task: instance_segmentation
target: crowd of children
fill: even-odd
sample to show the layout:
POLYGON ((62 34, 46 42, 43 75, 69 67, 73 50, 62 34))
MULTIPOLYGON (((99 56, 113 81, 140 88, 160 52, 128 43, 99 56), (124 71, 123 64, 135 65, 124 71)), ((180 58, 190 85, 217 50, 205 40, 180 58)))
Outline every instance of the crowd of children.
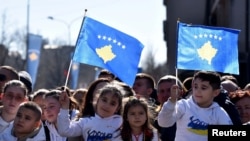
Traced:
POLYGON ((81 88, 74 90, 64 86, 51 89, 42 88, 32 92, 32 86, 25 79, 21 79, 20 73, 10 66, 0 66, 0 85, 1 93, 0 104, 0 141, 96 141, 165 141, 183 141, 196 140, 203 141, 207 140, 208 130, 208 125, 226 125, 241 124, 248 125, 250 122, 250 92, 248 87, 241 89, 237 86, 237 81, 230 77, 221 77, 217 72, 203 71, 196 71, 193 76, 182 82, 175 76, 171 75, 167 75, 160 78, 157 83, 151 75, 144 73, 137 73, 135 80, 134 85, 131 87, 122 82, 107 70, 101 72, 98 79, 94 80, 87 88, 81 88))

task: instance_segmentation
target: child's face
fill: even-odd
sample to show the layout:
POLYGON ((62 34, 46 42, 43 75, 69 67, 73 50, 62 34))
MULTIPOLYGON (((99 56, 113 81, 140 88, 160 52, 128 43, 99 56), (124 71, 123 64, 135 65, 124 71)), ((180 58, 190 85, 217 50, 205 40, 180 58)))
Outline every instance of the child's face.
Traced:
POLYGON ((37 116, 35 112, 30 109, 29 109, 22 107, 18 110, 15 120, 14 118, 14 123, 13 127, 15 135, 19 137, 22 136, 29 134, 34 131, 35 128, 39 127, 40 123, 40 120, 37 120, 37 116))
POLYGON ((209 107, 212 103, 214 98, 215 97, 219 94, 220 90, 218 89, 214 90, 211 85, 210 85, 208 81, 202 81, 202 80, 198 78, 193 81, 193 90, 192 88, 193 93, 193 97, 196 103, 201 107, 205 108, 209 107))
POLYGON ((44 115, 47 121, 52 122, 50 123, 55 123, 57 118, 57 116, 60 111, 60 105, 59 101, 52 97, 47 97, 44 101, 44 115))
POLYGON ((22 88, 21 88, 17 86, 11 86, 7 88, 5 93, 4 93, 2 101, 4 108, 4 110, 11 114, 16 114, 16 113, 18 109, 20 104, 26 100, 25 98, 25 94, 22 88))
POLYGON ((96 109, 98 111, 96 111, 99 116, 105 118, 105 117, 109 117, 115 114, 119 109, 119 101, 117 97, 116 97, 111 93, 107 93, 105 94, 100 97, 99 98, 97 102, 96 109))
POLYGON ((144 110, 142 106, 138 105, 134 106, 133 106, 129 108, 127 116, 127 121, 129 122, 130 126, 132 129, 135 128, 142 127, 142 125, 144 125, 147 119, 146 111, 144 110))
POLYGON ((250 97, 244 97, 235 103, 236 107, 238 110, 241 117, 242 122, 245 123, 250 121, 250 97))

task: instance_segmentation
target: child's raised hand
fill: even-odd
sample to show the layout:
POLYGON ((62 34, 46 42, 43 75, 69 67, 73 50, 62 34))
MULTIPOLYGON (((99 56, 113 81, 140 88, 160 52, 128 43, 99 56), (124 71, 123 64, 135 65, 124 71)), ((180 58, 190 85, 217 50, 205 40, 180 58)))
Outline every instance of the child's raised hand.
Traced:
POLYGON ((171 88, 171 92, 170 101, 174 103, 175 103, 180 96, 181 92, 181 89, 180 91, 179 86, 175 85, 174 84, 171 88))
POLYGON ((70 101, 69 96, 68 96, 66 91, 62 91, 60 97, 59 96, 59 101, 61 105, 61 108, 65 109, 69 109, 69 107, 70 101))

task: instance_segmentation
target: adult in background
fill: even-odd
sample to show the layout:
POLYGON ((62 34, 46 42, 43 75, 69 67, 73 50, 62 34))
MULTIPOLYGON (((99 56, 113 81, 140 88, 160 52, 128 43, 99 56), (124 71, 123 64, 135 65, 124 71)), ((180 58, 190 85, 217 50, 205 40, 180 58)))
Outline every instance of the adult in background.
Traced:
POLYGON ((163 105, 158 115, 158 122, 160 126, 165 127, 172 127, 176 122, 176 132, 175 141, 193 140, 202 141, 207 141, 207 128, 209 124, 226 125, 232 125, 232 121, 224 109, 219 106, 216 102, 213 102, 214 97, 220 94, 221 79, 219 74, 215 72, 205 71, 199 71, 194 74, 192 89, 192 95, 187 99, 180 99, 179 101, 179 96, 182 95, 182 91, 178 85, 173 85, 170 90, 171 94, 169 98, 163 105))
POLYGON ((29 73, 25 71, 19 71, 18 74, 20 78, 20 82, 21 80, 25 85, 27 87, 28 93, 28 97, 30 101, 31 99, 31 94, 33 90, 33 88, 32 79, 29 73))
MULTIPOLYGON (((166 75, 162 77, 161 77, 158 82, 157 85, 157 92, 158 100, 160 103, 160 105, 158 109, 158 113, 160 111, 165 101, 166 102, 168 100, 171 95, 171 87, 176 84, 178 84, 179 88, 181 89, 183 94, 185 94, 187 91, 183 84, 176 76, 170 75, 166 75)), ((176 124, 170 127, 162 127, 158 125, 158 121, 156 118, 154 126, 157 128, 160 134, 160 137, 162 141, 174 141, 175 137, 176 129, 176 124)), ((182 95, 180 95, 179 99, 183 98, 182 97, 182 95)))
POLYGON ((14 68, 10 66, 0 66, 0 107, 2 104, 1 100, 2 98, 3 88, 5 84, 6 83, 11 80, 19 80, 19 76, 17 70, 14 68))
POLYGON ((157 99, 157 94, 155 90, 155 79, 150 75, 146 73, 137 73, 136 76, 134 83, 132 87, 136 94, 136 96, 143 97, 148 100, 148 103, 158 104, 157 99))

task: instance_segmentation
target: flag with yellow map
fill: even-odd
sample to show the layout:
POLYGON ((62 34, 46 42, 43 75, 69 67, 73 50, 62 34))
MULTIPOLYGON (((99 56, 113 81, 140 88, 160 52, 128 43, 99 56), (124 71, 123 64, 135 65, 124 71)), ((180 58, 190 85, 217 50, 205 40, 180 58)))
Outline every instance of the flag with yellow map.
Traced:
POLYGON ((215 71, 224 73, 235 74, 239 75, 238 51, 238 38, 239 30, 227 28, 198 25, 191 25, 179 22, 178 23, 178 40, 177 47, 178 45, 177 52, 177 69, 194 70, 200 70, 215 71))
POLYGON ((38 69, 40 60, 40 56, 42 44, 42 36, 29 33, 28 36, 29 37, 28 40, 27 62, 27 72, 30 74, 32 81, 33 86, 32 84, 33 88, 34 86, 35 85, 38 71, 38 69))
POLYGON ((82 25, 77 41, 75 50, 73 58, 73 61, 100 67, 108 70, 111 72, 124 82, 131 86, 133 85, 135 77, 137 72, 142 50, 143 48, 143 44, 135 38, 120 31, 116 29, 102 23, 86 16, 85 15, 82 25))

